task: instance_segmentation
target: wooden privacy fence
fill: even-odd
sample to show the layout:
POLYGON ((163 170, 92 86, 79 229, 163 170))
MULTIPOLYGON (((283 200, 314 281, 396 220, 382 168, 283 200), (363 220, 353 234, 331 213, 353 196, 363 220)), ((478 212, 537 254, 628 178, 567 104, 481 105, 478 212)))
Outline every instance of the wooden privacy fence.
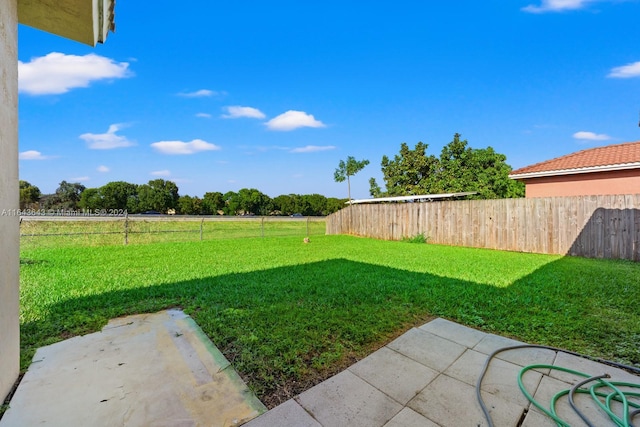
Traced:
POLYGON ((430 243, 537 253, 562 254, 595 258, 626 259, 640 261, 640 194, 630 195, 621 195, 484 200, 446 201, 438 202, 352 205, 326 218, 326 234, 348 234, 390 240, 397 240, 422 234, 428 237, 430 243))

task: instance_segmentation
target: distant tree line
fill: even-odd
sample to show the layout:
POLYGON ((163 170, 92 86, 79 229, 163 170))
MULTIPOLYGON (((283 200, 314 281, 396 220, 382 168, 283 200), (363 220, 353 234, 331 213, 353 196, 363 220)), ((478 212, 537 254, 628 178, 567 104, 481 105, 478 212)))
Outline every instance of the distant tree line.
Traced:
POLYGON ((272 198, 256 189, 243 188, 236 192, 206 192, 202 198, 179 194, 178 186, 174 182, 161 179, 156 179, 142 185, 119 181, 110 182, 99 188, 87 188, 81 184, 62 181, 54 193, 42 195, 38 188, 26 181, 20 181, 20 209, 69 210, 87 210, 93 212, 97 210, 118 210, 133 214, 152 212, 191 215, 285 215, 300 214, 306 216, 324 216, 342 209, 345 205, 346 199, 328 198, 319 194, 302 195, 294 194, 282 195, 272 198))

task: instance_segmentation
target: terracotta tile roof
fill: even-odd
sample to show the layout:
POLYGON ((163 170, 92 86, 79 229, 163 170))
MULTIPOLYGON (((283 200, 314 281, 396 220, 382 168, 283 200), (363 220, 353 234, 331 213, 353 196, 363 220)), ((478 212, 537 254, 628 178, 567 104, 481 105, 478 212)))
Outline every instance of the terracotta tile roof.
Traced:
POLYGON ((607 168, 608 170, 627 169, 635 164, 640 169, 640 141, 637 141, 587 149, 518 169, 511 172, 510 176, 515 177, 519 175, 544 173, 546 175, 553 175, 553 172, 563 172, 561 174, 586 172, 594 169, 607 168))

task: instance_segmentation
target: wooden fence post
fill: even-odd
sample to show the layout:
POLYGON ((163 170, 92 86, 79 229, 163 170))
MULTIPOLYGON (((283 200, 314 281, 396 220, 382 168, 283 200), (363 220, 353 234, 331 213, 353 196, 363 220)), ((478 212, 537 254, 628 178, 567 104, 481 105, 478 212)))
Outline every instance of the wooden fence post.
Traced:
POLYGON ((204 217, 203 217, 200 224, 200 241, 203 241, 203 229, 204 217))
POLYGON ((124 245, 128 245, 128 213, 125 213, 124 230, 124 245))
POLYGON ((262 216, 261 219, 261 237, 264 238, 264 216, 262 216))

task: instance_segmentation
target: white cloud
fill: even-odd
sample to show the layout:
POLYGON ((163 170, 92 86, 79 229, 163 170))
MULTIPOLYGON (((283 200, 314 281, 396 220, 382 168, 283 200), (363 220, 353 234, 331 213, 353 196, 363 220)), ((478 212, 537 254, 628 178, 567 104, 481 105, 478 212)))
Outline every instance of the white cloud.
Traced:
POLYGON ((580 131, 573 134, 573 138, 580 140, 599 141, 611 140, 611 137, 605 134, 597 134, 593 132, 585 131, 580 131))
POLYGON ((211 90, 205 89, 201 89, 193 92, 182 92, 177 94, 178 96, 190 98, 205 97, 210 97, 218 94, 217 93, 217 92, 211 90))
POLYGON ((211 114, 205 113, 198 113, 197 112, 196 117, 201 118, 211 118, 212 116, 211 114))
POLYGON ((265 114, 258 109, 252 107, 236 106, 228 106, 223 108, 229 113, 221 116, 224 118, 232 119, 237 118, 244 118, 242 117, 251 118, 263 119, 266 117, 265 114))
POLYGON ((98 172, 105 173, 110 171, 110 168, 106 166, 102 165, 101 165, 96 169, 98 172))
POLYGON ((524 11, 532 13, 559 12, 567 10, 575 10, 583 8, 589 3, 593 2, 595 0, 543 0, 540 6, 533 5, 529 5, 521 9, 524 11))
POLYGON ((19 153, 19 159, 22 160, 44 160, 49 158, 48 156, 44 156, 41 152, 34 150, 29 150, 19 153))
POLYGON ((632 63, 626 65, 613 68, 610 72, 607 77, 614 78, 625 78, 640 77, 640 61, 632 63))
POLYGON ((78 137, 86 142, 90 149, 106 150, 111 149, 127 147, 134 145, 134 143, 123 136, 117 135, 115 133, 126 126, 123 124, 111 124, 109 127, 107 132, 102 134, 84 133, 78 137))
POLYGON ((72 89, 88 87, 94 81, 109 79, 126 78, 132 75, 128 68, 129 64, 125 62, 116 62, 112 59, 100 56, 92 53, 84 56, 70 55, 56 52, 52 52, 42 57, 33 58, 29 63, 18 62, 19 80, 19 91, 32 95, 39 95, 62 94, 72 89))
POLYGON ((333 150, 337 148, 334 146, 324 146, 306 145, 308 146, 295 148, 289 151, 292 153, 306 153, 324 151, 333 150))
POLYGON ((213 151, 222 149, 218 146, 199 139, 195 139, 190 142, 176 141, 161 141, 150 144, 152 147, 163 154, 178 155, 185 155, 205 151, 213 151))
POLYGON ((266 122, 266 126, 271 130, 282 131, 290 131, 298 128, 305 127, 319 128, 325 126, 322 122, 315 119, 313 115, 300 111, 290 110, 266 122))
POLYGON ((165 170, 152 171, 150 174, 154 176, 162 176, 167 177, 171 175, 171 173, 170 171, 165 169, 165 170))
POLYGON ((86 176, 79 176, 81 177, 77 177, 71 178, 68 180, 71 182, 85 182, 90 180, 90 177, 86 176))

